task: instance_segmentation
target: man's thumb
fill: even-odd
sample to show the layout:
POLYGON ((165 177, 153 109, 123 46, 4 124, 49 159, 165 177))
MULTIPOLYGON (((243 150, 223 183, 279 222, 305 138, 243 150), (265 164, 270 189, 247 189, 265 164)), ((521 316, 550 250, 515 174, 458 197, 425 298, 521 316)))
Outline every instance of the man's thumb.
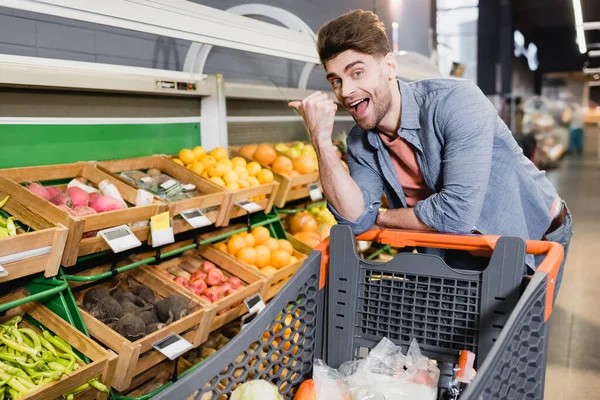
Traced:
POLYGON ((300 101, 290 101, 288 104, 289 107, 292 107, 299 111, 302 105, 302 102, 300 101))

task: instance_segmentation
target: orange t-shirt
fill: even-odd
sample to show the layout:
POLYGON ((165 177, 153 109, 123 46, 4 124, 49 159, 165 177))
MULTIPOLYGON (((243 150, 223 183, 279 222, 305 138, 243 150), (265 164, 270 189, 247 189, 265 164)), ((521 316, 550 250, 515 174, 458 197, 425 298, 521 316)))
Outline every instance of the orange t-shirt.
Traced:
POLYGON ((425 183, 423 175, 419 167, 416 152, 412 145, 399 136, 394 139, 390 138, 383 133, 379 133, 380 138, 387 149, 390 155, 406 198, 407 205, 412 208, 420 201, 429 197, 432 193, 425 183))

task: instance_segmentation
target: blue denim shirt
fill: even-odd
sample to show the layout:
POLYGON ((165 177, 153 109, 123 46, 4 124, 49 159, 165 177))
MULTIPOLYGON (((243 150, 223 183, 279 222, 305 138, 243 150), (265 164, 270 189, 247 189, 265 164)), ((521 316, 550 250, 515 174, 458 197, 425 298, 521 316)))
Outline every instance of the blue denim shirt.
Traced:
MULTIPOLYGON (((543 172, 539 171, 523 154, 508 128, 498 115, 494 106, 474 83, 469 81, 454 79, 431 79, 410 83, 398 82, 402 100, 401 125, 397 134, 414 146, 420 168, 426 184, 434 194, 416 204, 415 213, 421 221, 440 232, 451 233, 474 233, 516 236, 526 239, 540 240, 551 224, 550 210, 558 194, 543 172)), ((407 207, 405 195, 388 151, 375 131, 365 131, 355 125, 347 137, 349 173, 362 190, 365 209, 355 222, 342 217, 333 207, 329 206, 339 223, 350 226, 356 235, 369 230, 375 222, 383 193, 387 195, 391 208, 407 207)), ((533 257, 527 255, 527 264, 535 269, 533 257)))

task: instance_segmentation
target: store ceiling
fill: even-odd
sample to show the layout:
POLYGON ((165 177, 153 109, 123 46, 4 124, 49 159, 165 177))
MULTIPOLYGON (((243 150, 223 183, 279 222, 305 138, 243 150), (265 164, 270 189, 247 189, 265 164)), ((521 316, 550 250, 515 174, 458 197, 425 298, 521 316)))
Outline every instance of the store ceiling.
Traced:
MULTIPOLYGON (((540 64, 540 70, 544 72, 579 71, 588 63, 588 67, 600 67, 600 57, 592 58, 580 53, 577 45, 572 0, 512 0, 513 10, 514 26, 524 34, 527 43, 534 42, 538 48, 538 56, 540 64)), ((600 0, 581 0, 584 22, 600 21, 600 0)), ((585 32, 588 50, 600 50, 600 30, 585 32)))

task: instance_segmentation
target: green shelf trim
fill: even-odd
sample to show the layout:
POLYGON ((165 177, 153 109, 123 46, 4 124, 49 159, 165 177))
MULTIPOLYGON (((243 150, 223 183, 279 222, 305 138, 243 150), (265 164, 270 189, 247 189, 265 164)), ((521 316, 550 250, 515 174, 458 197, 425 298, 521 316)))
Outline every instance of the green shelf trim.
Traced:
POLYGON ((277 209, 277 212, 283 214, 295 214, 301 212, 306 211, 312 208, 319 207, 323 205, 327 204, 327 201, 321 201, 319 202, 313 203, 303 208, 287 209, 277 209))
POLYGON ((52 288, 36 292, 26 297, 9 302, 0 304, 0 312, 5 312, 8 310, 33 301, 41 301, 46 299, 67 289, 68 287, 68 282, 54 279, 48 279, 47 282, 52 288))

